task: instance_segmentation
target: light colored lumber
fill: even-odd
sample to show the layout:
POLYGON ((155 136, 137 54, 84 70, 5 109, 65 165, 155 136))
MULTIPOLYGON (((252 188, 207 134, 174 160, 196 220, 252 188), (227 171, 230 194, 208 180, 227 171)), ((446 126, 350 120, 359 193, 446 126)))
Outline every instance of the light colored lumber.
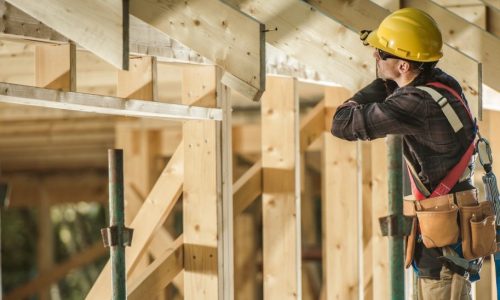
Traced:
POLYGON ((298 96, 296 88, 296 82, 293 78, 269 76, 266 83, 267 88, 262 98, 261 114, 262 128, 262 145, 263 191, 262 200, 263 222, 263 271, 264 299, 299 299, 301 295, 301 271, 300 198, 299 165, 299 141, 298 96))
POLYGON ((482 3, 478 4, 465 5, 449 6, 444 7, 449 10, 458 16, 466 20, 470 23, 474 24, 478 26, 483 30, 487 30, 486 26, 487 22, 487 6, 482 3))
POLYGON ((358 33, 353 31, 334 19, 318 11, 308 4, 302 1, 288 0, 276 0, 272 1, 260 0, 229 0, 228 2, 236 6, 242 11, 266 24, 266 28, 270 29, 279 28, 275 31, 266 32, 266 42, 279 49, 320 73, 325 80, 335 82, 353 90, 359 89, 371 81, 375 72, 375 65, 369 48, 363 46, 359 39, 358 33))
POLYGON ((39 274, 37 277, 26 284, 12 290, 7 294, 6 294, 4 299, 7 300, 24 299, 34 294, 44 288, 48 287, 52 284, 56 284, 60 280, 66 276, 70 271, 86 265, 105 255, 108 251, 102 244, 100 241, 95 244, 68 259, 68 260, 58 265, 46 272, 39 274))
MULTIPOLYGON (((181 143, 160 176, 158 180, 148 196, 130 227, 134 229, 134 239, 131 247, 127 248, 125 252, 126 267, 127 275, 132 273, 136 263, 144 254, 153 235, 163 223, 173 208, 182 191, 182 186, 184 175, 184 167, 183 163, 184 155, 184 148, 183 143, 181 143)), ((110 263, 108 262, 101 273, 86 297, 87 300, 98 299, 109 299, 111 296, 111 286, 109 283, 111 279, 110 267, 110 263)))
MULTIPOLYGON (((325 293, 326 299, 358 299, 361 292, 359 288, 360 284, 359 271, 360 262, 359 257, 359 228, 361 220, 359 218, 359 184, 357 158, 357 147, 356 143, 341 140, 334 137, 327 131, 324 135, 322 154, 322 197, 323 243, 323 270, 324 278, 323 283, 326 289, 325 293)), ((332 88, 325 88, 325 106, 334 109, 353 94, 344 88, 332 88)))
POLYGON ((217 171, 217 193, 221 195, 218 202, 217 223, 219 240, 218 238, 218 271, 220 279, 218 288, 220 292, 219 299, 234 299, 234 235, 233 181, 233 160, 232 137, 232 91, 228 85, 223 84, 223 69, 216 67, 216 97, 217 107, 221 107, 223 111, 223 120, 217 125, 219 133, 216 136, 218 144, 217 148, 218 163, 220 171, 217 171))
POLYGON ((261 149, 261 125, 253 123, 244 123, 244 124, 233 125, 233 151, 236 153, 260 153, 261 149))
POLYGON ((74 44, 70 43, 69 44, 59 45, 37 45, 35 48, 35 85, 39 87, 62 90, 65 91, 76 91, 76 48, 74 44))
POLYGON ((128 59, 129 53, 128 49, 129 37, 128 31, 129 19, 127 1, 115 0, 102 1, 98 0, 78 1, 50 0, 31 1, 27 0, 6 0, 10 3, 50 27, 56 30, 68 38, 94 53, 118 68, 123 69, 128 69, 128 59))
POLYGON ((222 120, 221 110, 214 108, 205 108, 176 104, 161 103, 139 100, 129 100, 116 97, 102 96, 79 93, 74 93, 31 87, 5 83, 0 83, 0 102, 71 110, 126 116, 184 120, 195 119, 222 120))
POLYGON ((264 40, 263 25, 220 1, 215 0, 186 2, 165 0, 159 1, 149 0, 145 1, 131 0, 130 5, 131 14, 163 32, 204 56, 223 68, 232 75, 225 76, 222 82, 253 100, 259 99, 265 85, 264 40))
POLYGON ((252 214, 244 213, 239 215, 235 215, 234 241, 235 253, 234 261, 235 265, 235 299, 257 299, 257 264, 256 260, 257 246, 256 236, 257 236, 255 220, 252 214))
POLYGON ((303 117, 301 121, 300 136, 300 151, 305 152, 310 145, 318 138, 320 137, 325 130, 329 130, 325 126, 325 105, 324 101, 320 101, 316 106, 303 117))
MULTIPOLYGON (((376 299, 376 297, 373 293, 373 276, 374 278, 372 259, 373 259, 372 252, 372 246, 371 241, 373 233, 378 228, 372 228, 372 211, 373 207, 372 194, 372 188, 373 184, 372 179, 372 161, 371 142, 361 142, 361 156, 360 154, 361 162, 362 196, 362 247, 363 251, 362 256, 362 271, 363 278, 361 278, 363 290, 363 299, 368 300, 376 299)), ((378 159, 378 157, 374 157, 374 159, 378 159)))
POLYGON ((118 70, 117 81, 117 96, 123 98, 145 100, 154 100, 157 98, 156 73, 156 61, 155 57, 145 56, 143 57, 134 57, 130 58, 129 66, 129 70, 118 70))
POLYGON ((475 299, 483 299, 488 300, 497 299, 495 294, 494 296, 492 291, 496 290, 496 276, 492 276, 494 273, 494 261, 493 256, 489 256, 490 259, 484 259, 482 267, 480 273, 481 279, 475 282, 476 284, 475 295, 475 299))
POLYGON ((146 268, 142 274, 133 280, 127 283, 127 299, 133 300, 152 299, 158 295, 175 277, 183 268, 184 253, 183 248, 183 240, 182 236, 178 238, 170 245, 164 251, 155 261, 146 268))
MULTIPOLYGON (((315 7, 333 18, 342 20, 342 23, 351 28, 357 32, 364 29, 372 29, 377 28, 379 24, 390 12, 372 2, 359 0, 349 1, 333 0, 329 1, 307 0, 315 7)), ((444 43, 443 48, 444 56, 441 60, 438 66, 448 73, 455 77, 462 87, 471 108, 477 116, 480 112, 481 92, 481 70, 477 60, 475 60, 451 47, 450 45, 444 43), (456 63, 460 60, 460 64, 456 63)), ((365 54, 369 65, 374 65, 373 52, 370 47, 365 47, 369 54, 365 54)), ((374 72, 366 74, 370 77, 370 82, 374 77, 374 72)), ((359 43, 359 36, 357 41, 353 41, 353 43, 359 43)))
POLYGON ((262 194, 262 161, 259 161, 249 168, 233 185, 234 201, 234 216, 235 218, 243 212, 256 198, 262 194))
MULTIPOLYGON (((217 146, 217 127, 214 122, 204 121, 191 121, 183 123, 184 149, 184 167, 183 204, 184 256, 184 294, 186 299, 219 299, 219 280, 223 280, 218 273, 218 220, 217 216, 218 206, 218 174, 219 170, 217 165, 219 161, 217 146)), ((215 89, 216 68, 210 67, 207 75, 210 80, 202 80, 198 77, 190 76, 183 76, 183 90, 195 93, 205 86, 207 90, 215 89)), ((189 97, 189 92, 185 92, 182 100, 184 104, 190 105, 193 101, 197 101, 200 97, 189 97)), ((204 100, 207 105, 215 105, 217 100, 214 96, 204 100)))

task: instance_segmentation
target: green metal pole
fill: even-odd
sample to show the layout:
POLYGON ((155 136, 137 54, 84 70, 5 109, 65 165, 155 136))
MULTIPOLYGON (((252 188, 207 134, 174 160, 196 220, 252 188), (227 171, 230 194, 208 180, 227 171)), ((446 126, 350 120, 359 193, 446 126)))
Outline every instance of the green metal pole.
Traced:
MULTIPOLYGON (((389 135, 387 139, 388 149, 388 168, 389 174, 388 178, 389 200, 389 215, 397 215, 396 219, 401 227, 403 223, 403 215, 402 170, 402 138, 398 135, 389 135)), ((397 300, 404 299, 405 294, 404 289, 404 243, 402 235, 393 235, 389 237, 390 281, 391 299, 397 300)))
POLYGON ((121 239, 121 232, 124 227, 124 208, 123 155, 123 151, 120 149, 109 149, 108 152, 109 174, 109 218, 111 227, 117 227, 118 231, 117 233, 118 241, 116 245, 110 246, 110 252, 112 271, 112 300, 122 300, 126 299, 125 268, 125 247, 121 239))

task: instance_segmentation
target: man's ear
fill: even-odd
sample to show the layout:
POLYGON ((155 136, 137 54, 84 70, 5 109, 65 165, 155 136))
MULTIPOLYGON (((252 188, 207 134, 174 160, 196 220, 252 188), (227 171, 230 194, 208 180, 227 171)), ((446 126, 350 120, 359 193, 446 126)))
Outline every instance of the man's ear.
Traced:
POLYGON ((398 69, 401 74, 402 74, 406 73, 410 71, 411 67, 408 61, 400 60, 398 65, 398 69))

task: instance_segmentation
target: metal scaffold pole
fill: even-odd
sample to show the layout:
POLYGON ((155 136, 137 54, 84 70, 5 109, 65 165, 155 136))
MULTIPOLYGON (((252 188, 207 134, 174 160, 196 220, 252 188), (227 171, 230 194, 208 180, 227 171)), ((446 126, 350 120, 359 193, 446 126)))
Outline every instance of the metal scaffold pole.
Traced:
POLYGON ((110 226, 101 230, 105 246, 110 247, 110 254, 112 273, 112 300, 122 300, 126 299, 126 283, 125 260, 125 246, 130 246, 132 235, 132 230, 124 226, 124 191, 123 168, 123 150, 119 149, 108 149, 108 156, 109 178, 109 218, 110 226))
MULTIPOLYGON (((398 135, 389 135, 387 139, 388 151, 388 174, 389 215, 395 216, 397 226, 403 227, 403 215, 402 170, 402 138, 398 135)), ((390 283, 391 299, 404 299, 404 243, 404 236, 401 234, 394 234, 389 236, 389 250, 390 272, 390 283)), ((404 231, 400 229, 398 232, 404 231)))

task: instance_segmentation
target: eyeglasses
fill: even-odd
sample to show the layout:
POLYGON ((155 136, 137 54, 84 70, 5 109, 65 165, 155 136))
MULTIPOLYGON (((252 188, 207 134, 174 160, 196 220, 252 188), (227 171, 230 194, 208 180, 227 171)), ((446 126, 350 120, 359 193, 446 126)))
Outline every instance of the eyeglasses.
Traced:
POLYGON ((389 59, 390 58, 397 59, 401 59, 401 58, 391 54, 382 50, 377 48, 378 56, 383 60, 389 59))

